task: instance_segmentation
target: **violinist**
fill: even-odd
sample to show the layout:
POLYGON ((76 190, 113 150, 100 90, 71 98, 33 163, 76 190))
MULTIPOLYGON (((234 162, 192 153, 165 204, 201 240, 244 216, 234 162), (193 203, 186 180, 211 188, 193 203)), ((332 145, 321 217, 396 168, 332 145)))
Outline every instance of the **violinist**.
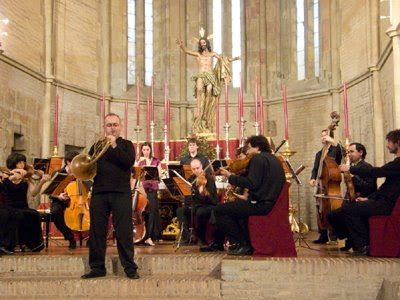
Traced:
POLYGON ((188 180, 189 182, 193 182, 191 190, 193 195, 187 200, 187 204, 177 209, 177 213, 178 219, 183 226, 182 239, 184 243, 190 240, 189 230, 187 224, 190 224, 193 214, 196 218, 196 232, 199 245, 206 245, 206 227, 211 215, 213 209, 219 201, 214 178, 209 174, 204 171, 202 163, 199 159, 195 158, 190 163, 193 174, 188 180))
MULTIPOLYGON (((8 210, 10 214, 14 214, 17 224, 17 228, 10 228, 7 230, 11 230, 11 234, 16 234, 18 231, 18 244, 21 246, 25 246, 34 252, 39 252, 44 248, 40 215, 36 210, 28 207, 28 191, 34 197, 39 193, 43 185, 49 178, 47 175, 43 176, 38 184, 34 184, 33 180, 26 170, 26 157, 19 153, 11 153, 7 159, 7 168, 12 171, 8 174, 3 173, 0 188, 4 195, 4 203, 3 208, 8 210)), ((15 243, 9 245, 8 251, 12 252, 14 251, 15 243)))
MULTIPOLYGON (((327 216, 329 222, 332 227, 334 233, 339 239, 343 239, 347 238, 344 247, 340 248, 341 251, 347 251, 352 248, 353 244, 351 239, 349 236, 345 222, 344 208, 349 205, 350 201, 343 201, 342 207, 329 213, 327 216)), ((353 175, 351 179, 354 186, 355 192, 357 197, 366 197, 373 193, 377 190, 376 178, 366 176, 353 175)), ((372 168, 372 165, 371 165, 365 161, 366 156, 367 152, 365 146, 359 143, 352 143, 349 147, 349 157, 351 166, 356 166, 361 169, 366 171, 372 168)), ((345 199, 349 199, 349 195, 347 193, 345 199)))
POLYGON ((206 157, 200 153, 198 153, 199 145, 198 141, 194 138, 189 138, 188 141, 188 155, 184 156, 180 161, 181 166, 182 165, 189 165, 193 159, 199 159, 202 164, 203 170, 206 170, 206 173, 210 175, 212 174, 212 166, 208 166, 210 165, 210 163, 207 157, 206 157))
MULTIPOLYGON (((52 201, 51 210, 51 217, 56 227, 63 235, 65 240, 69 241, 69 249, 76 249, 76 242, 72 230, 67 226, 65 222, 64 215, 65 210, 68 206, 68 202, 69 198, 67 194, 64 192, 57 196, 49 196, 52 201)), ((72 175, 71 166, 72 159, 80 153, 76 151, 70 151, 65 154, 64 161, 64 167, 55 172, 63 173, 67 173, 68 175, 72 175)))
POLYGON ((356 166, 340 165, 339 169, 343 172, 350 171, 351 174, 366 177, 376 178, 385 177, 384 183, 379 187, 377 191, 371 194, 367 197, 359 197, 344 208, 343 207, 347 229, 353 242, 353 255, 365 256, 369 254, 369 237, 368 218, 372 216, 381 215, 390 215, 397 200, 400 195, 400 128, 389 132, 386 136, 386 146, 390 153, 395 154, 395 159, 387 163, 381 167, 363 168, 357 165, 356 166))
MULTIPOLYGON (((160 240, 161 236, 161 223, 158 206, 158 200, 157 196, 158 186, 158 180, 148 180, 141 183, 144 189, 148 200, 148 212, 146 220, 146 235, 144 239, 144 245, 155 246, 154 241, 160 240)), ((162 170, 161 167, 160 160, 154 157, 150 143, 146 142, 141 145, 141 149, 142 155, 136 163, 135 161, 135 165, 142 166, 153 166, 157 167, 160 176, 162 170)))
POLYGON ((271 211, 286 181, 282 164, 278 158, 273 155, 268 141, 266 137, 261 135, 250 137, 247 142, 248 149, 246 154, 251 156, 248 166, 248 170, 247 175, 243 176, 234 175, 228 170, 221 168, 221 174, 227 177, 230 184, 249 189, 249 198, 245 201, 238 201, 225 203, 216 207, 214 212, 217 226, 225 235, 231 244, 236 246, 231 248, 228 254, 233 255, 251 255, 252 249, 248 237, 248 233, 241 225, 242 220, 254 215, 266 215, 271 211))
MULTIPOLYGON (((112 213, 112 218, 117 240, 119 258, 124 269, 126 276, 131 279, 138 279, 137 266, 133 259, 134 252, 133 239, 132 208, 132 195, 130 186, 131 168, 134 164, 135 156, 133 144, 131 142, 120 137, 121 129, 120 117, 113 112, 105 116, 104 123, 104 130, 106 137, 110 142, 110 146, 105 153, 97 162, 97 173, 94 179, 92 194, 90 205, 90 215, 89 264, 91 271, 80 278, 85 279, 106 276, 105 260, 106 250, 107 227, 110 213, 112 213)), ((92 155, 94 151, 94 146, 92 146, 88 155, 92 155)))
MULTIPOLYGON (((330 143, 330 146, 326 155, 333 158, 339 166, 342 159, 342 149, 341 145, 336 142, 328 133, 327 129, 321 130, 321 141, 323 145, 330 143)), ((313 243, 319 244, 323 244, 328 242, 328 229, 321 226, 323 217, 321 213, 320 201, 317 199, 316 203, 317 213, 318 229, 319 235, 318 239, 314 240, 313 243)), ((320 162, 322 153, 322 149, 316 153, 315 158, 314 165, 313 167, 309 184, 312 187, 316 187, 318 178, 318 171, 320 167, 320 162)), ((330 236, 331 240, 333 240, 336 238, 334 236, 330 236)))

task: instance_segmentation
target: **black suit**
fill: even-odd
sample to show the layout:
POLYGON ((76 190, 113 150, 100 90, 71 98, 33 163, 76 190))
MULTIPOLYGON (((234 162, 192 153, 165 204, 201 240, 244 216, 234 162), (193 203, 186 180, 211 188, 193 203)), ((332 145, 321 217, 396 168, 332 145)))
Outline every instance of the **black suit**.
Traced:
POLYGON ((354 244, 355 248, 360 248, 369 244, 369 233, 368 218, 377 215, 390 215, 398 197, 400 196, 400 157, 397 158, 381 167, 374 167, 367 169, 356 166, 352 166, 350 169, 350 173, 364 177, 378 178, 379 177, 386 177, 385 182, 381 185, 377 191, 368 196, 368 201, 353 202, 346 206, 344 210, 346 221, 346 225, 354 244))
MULTIPOLYGON (((345 218, 345 208, 349 205, 351 205, 349 201, 344 201, 341 207, 338 209, 329 213, 327 216, 329 222, 333 230, 335 235, 340 239, 349 238, 349 233, 347 229, 345 218)), ((356 194, 361 197, 366 197, 373 193, 377 190, 376 178, 371 177, 367 177, 356 175, 352 176, 352 180, 356 194)), ((374 167, 363 160, 362 160, 356 164, 357 168, 362 169, 364 174, 374 167)), ((349 241, 351 246, 352 241, 349 241)))
POLYGON ((248 234, 242 225, 243 219, 247 219, 250 215, 267 215, 273 207, 285 183, 285 174, 281 162, 273 155, 269 153, 263 152, 254 156, 250 161, 248 168, 248 172, 247 176, 241 176, 231 175, 229 178, 229 184, 249 189, 249 197, 247 201, 239 201, 231 202, 219 205, 215 208, 215 215, 217 228, 223 232, 231 244, 248 244, 248 234))
MULTIPOLYGON (((97 161, 97 173, 94 179, 92 195, 90 206, 90 217, 91 223, 90 228, 89 251, 89 264, 92 270, 97 273, 101 273, 105 271, 105 262, 107 230, 108 222, 110 213, 112 213, 113 223, 116 234, 117 242, 117 247, 121 263, 127 275, 133 274, 138 270, 133 258, 134 253, 133 248, 132 200, 130 185, 131 168, 134 162, 135 155, 133 145, 130 141, 123 139, 119 137, 116 141, 118 147, 114 148, 110 147, 102 157, 97 161)), ((93 153, 93 146, 90 152, 93 153)))
MULTIPOLYGON (((217 191, 214 178, 210 174, 206 174, 207 183, 206 188, 209 194, 208 196, 204 196, 200 194, 195 182, 192 186, 192 197, 186 199, 185 205, 177 209, 177 216, 179 221, 184 224, 183 230, 183 238, 185 239, 189 238, 187 226, 191 220, 191 214, 195 215, 196 219, 196 231, 197 237, 202 243, 206 243, 206 230, 207 224, 210 218, 212 211, 219 202, 217 191)), ((191 182, 197 177, 193 175, 187 180, 191 182)))

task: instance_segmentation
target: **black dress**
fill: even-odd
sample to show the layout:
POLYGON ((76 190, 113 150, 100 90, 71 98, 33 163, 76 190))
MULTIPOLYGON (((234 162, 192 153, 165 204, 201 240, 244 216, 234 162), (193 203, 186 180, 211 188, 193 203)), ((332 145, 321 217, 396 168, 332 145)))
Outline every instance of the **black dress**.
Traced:
POLYGON ((15 217, 17 224, 16 234, 18 238, 18 244, 27 246, 30 250, 38 250, 43 248, 43 240, 40 215, 37 211, 28 207, 27 200, 28 183, 25 181, 15 184, 7 179, 0 185, 4 195, 4 204, 3 208, 6 209, 11 216, 15 217))

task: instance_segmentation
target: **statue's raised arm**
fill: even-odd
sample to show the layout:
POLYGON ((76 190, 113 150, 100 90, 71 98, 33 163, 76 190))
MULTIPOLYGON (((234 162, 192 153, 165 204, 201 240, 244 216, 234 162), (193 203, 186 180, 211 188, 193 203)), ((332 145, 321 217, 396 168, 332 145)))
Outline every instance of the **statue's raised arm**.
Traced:
POLYGON ((199 53, 193 51, 187 50, 187 48, 183 45, 183 41, 179 39, 176 39, 177 46, 178 44, 180 48, 184 53, 185 53, 192 56, 199 56, 199 53))

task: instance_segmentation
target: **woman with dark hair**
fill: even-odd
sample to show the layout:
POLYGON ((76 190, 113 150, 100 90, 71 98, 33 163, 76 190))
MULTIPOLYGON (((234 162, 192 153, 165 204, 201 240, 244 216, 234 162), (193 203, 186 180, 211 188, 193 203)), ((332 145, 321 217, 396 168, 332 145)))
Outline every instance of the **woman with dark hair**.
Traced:
MULTIPOLYGON (((18 223, 18 242, 20 246, 24 245, 34 252, 38 252, 44 248, 40 216, 37 211, 28 207, 27 195, 29 190, 32 196, 36 196, 39 193, 44 182, 48 180, 48 176, 44 175, 40 181, 36 186, 31 178, 27 177, 28 172, 26 170, 26 158, 24 155, 17 153, 12 153, 7 159, 7 167, 12 172, 8 175, 3 174, 0 185, 0 189, 4 195, 4 204, 3 208, 8 210, 11 214, 15 215, 18 223)), ((12 244, 8 246, 8 251, 13 251, 16 244, 12 244)))
MULTIPOLYGON (((147 196, 148 202, 148 214, 146 220, 146 236, 143 242, 147 245, 154 246, 154 240, 159 240, 161 237, 161 224, 158 207, 157 191, 158 191, 158 180, 145 180, 142 184, 147 196)), ((142 155, 139 159, 134 165, 141 166, 153 166, 157 167, 159 176, 161 173, 161 167, 160 160, 154 157, 150 143, 146 142, 142 144, 141 149, 142 155)))

